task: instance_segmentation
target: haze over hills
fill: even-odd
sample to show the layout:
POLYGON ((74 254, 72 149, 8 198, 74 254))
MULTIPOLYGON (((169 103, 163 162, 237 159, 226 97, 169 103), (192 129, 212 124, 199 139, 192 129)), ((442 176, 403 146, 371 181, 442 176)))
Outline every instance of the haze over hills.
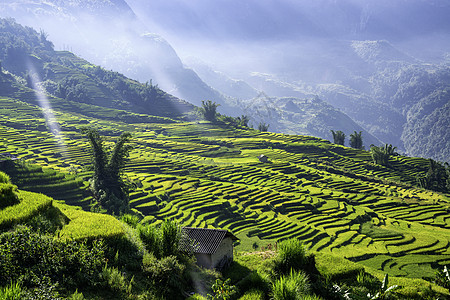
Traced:
MULTIPOLYGON (((201 59, 216 70, 228 75, 272 96, 283 97, 304 97, 308 95, 315 95, 347 114, 361 126, 382 141, 395 145, 410 155, 421 155, 449 162, 448 150, 450 146, 446 128, 450 114, 446 105, 450 99, 441 96, 439 101, 433 96, 447 89, 450 45, 448 15, 450 11, 450 4, 445 1, 378 1, 374 2, 354 1, 258 1, 234 2, 227 1, 183 3, 179 1, 174 5, 155 0, 150 6, 143 1, 129 0, 129 4, 140 18, 159 28, 179 52, 182 57, 200 53, 201 59), (165 14, 178 15, 176 19, 164 18, 165 14), (426 112, 418 114, 417 110, 423 111, 424 102, 428 103, 426 112)), ((211 85, 222 91, 220 84, 211 85)))
MULTIPOLYGON (((346 115, 358 124, 343 128, 338 127, 342 122, 326 124, 319 118, 311 122, 322 125, 320 130, 308 128, 309 120, 300 118, 290 124, 287 120, 271 119, 271 130, 311 134, 330 139, 329 129, 344 130, 347 134, 362 127, 366 148, 371 144, 390 143, 409 155, 430 157, 443 161, 449 161, 450 139, 448 135, 449 111, 447 97, 450 49, 448 16, 450 5, 444 1, 379 1, 372 3, 353 1, 232 1, 196 1, 192 2, 174 1, 50 1, 44 3, 30 1, 8 0, 0 4, 0 12, 5 16, 12 16, 22 23, 42 28, 59 47, 66 47, 95 63, 120 72, 142 82, 150 80, 169 93, 198 105, 203 100, 209 99, 221 104, 220 112, 236 116, 251 111, 245 109, 257 102, 262 91, 286 117, 294 113, 286 106, 277 104, 284 97, 297 98, 297 103, 305 103, 317 97, 340 111, 332 119, 346 115), (306 132, 294 129, 307 128, 306 132)), ((251 114, 252 123, 267 122, 267 118, 257 114, 251 114)))
MULTIPOLYGON (((236 256, 230 270, 220 274, 222 279, 229 278, 223 286, 237 285, 236 298, 265 299, 271 296, 282 272, 304 272, 308 295, 315 299, 337 299, 344 295, 354 298, 374 298, 398 285, 394 295, 396 299, 446 298, 449 294, 444 267, 450 260, 450 167, 429 159, 399 155, 393 147, 375 147, 368 151, 347 147, 314 136, 281 134, 248 128, 245 117, 235 118, 201 110, 196 113, 193 105, 164 91, 152 80, 140 82, 114 71, 109 71, 69 51, 56 51, 45 30, 37 31, 9 19, 0 19, 0 250, 0 288, 0 298, 7 293, 25 299, 44 294, 49 298, 80 299, 183 299, 195 293, 191 298, 200 299, 221 283, 210 277, 217 272, 197 270, 192 259, 162 249, 179 250, 178 226, 227 229, 240 239, 233 249, 247 253, 236 256), (298 245, 286 264, 284 242, 298 245), (121 222, 109 215, 87 212, 82 210, 119 214, 121 222), (32 193, 26 191, 41 192, 53 198, 32 193), (79 205, 83 210, 68 206, 79 205)), ((389 125, 405 114, 409 120, 426 120, 439 136, 446 136, 445 111, 448 95, 446 71, 430 64, 427 69, 415 68, 424 65, 383 41, 337 41, 332 52, 340 49, 343 57, 361 57, 355 63, 367 61, 358 78, 345 63, 336 75, 330 71, 327 78, 350 73, 346 82, 313 81, 316 70, 310 70, 310 81, 292 80, 289 73, 254 71, 245 82, 207 66, 198 71, 206 83, 234 96, 224 99, 255 119, 268 122, 277 130, 326 135, 331 129, 364 131, 347 115, 317 96, 319 89, 336 96, 336 104, 343 104, 369 125, 382 124, 389 134, 396 134, 389 125), (412 75, 417 79, 397 92, 398 83, 412 75), (353 82, 366 82, 364 91, 351 86, 353 82), (394 72, 399 65, 402 72, 394 72)), ((420 138, 427 126, 409 129, 420 138)), ((86 10, 86 2, 72 1, 61 6, 82 4, 78 8, 86 10)), ((115 10, 101 10, 103 2, 95 1, 100 14, 115 10)), ((165 53, 156 51, 147 61, 155 60, 165 53)), ((364 132, 364 144, 371 143, 369 133, 364 132)), ((173 49, 162 39, 160 45, 173 49)), ((435 144, 437 151, 446 145, 435 144)))

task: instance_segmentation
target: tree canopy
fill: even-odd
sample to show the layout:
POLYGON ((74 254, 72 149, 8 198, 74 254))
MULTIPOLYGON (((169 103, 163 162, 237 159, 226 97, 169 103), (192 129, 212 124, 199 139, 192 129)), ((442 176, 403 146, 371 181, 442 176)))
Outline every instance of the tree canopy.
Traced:
POLYGON ((121 134, 111 151, 107 151, 104 145, 104 141, 96 129, 89 128, 85 128, 80 131, 86 135, 91 146, 92 163, 94 174, 91 180, 91 189, 99 205, 110 213, 119 214, 124 212, 128 209, 129 199, 127 186, 122 177, 123 168, 132 146, 128 144, 131 139, 131 134, 127 132, 121 134))
POLYGON ((354 133, 350 134, 350 145, 352 148, 359 149, 363 149, 362 133, 361 130, 358 134, 355 130, 354 133))
POLYGON ((344 145, 345 139, 345 134, 341 131, 339 130, 335 132, 334 130, 331 130, 333 137, 334 143, 340 145, 344 145))
POLYGON ((200 111, 203 116, 205 120, 210 121, 215 121, 217 117, 217 107, 221 105, 209 100, 206 101, 202 100, 202 106, 200 109, 200 111))

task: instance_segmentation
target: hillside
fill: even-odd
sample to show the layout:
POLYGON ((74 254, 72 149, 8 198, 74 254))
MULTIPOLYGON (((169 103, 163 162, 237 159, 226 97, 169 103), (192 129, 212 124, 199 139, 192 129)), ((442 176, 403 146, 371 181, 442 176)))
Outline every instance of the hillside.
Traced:
MULTIPOLYGON (((126 77, 116 72, 108 71, 98 66, 93 65, 69 52, 63 51, 54 51, 52 43, 47 40, 44 33, 38 33, 30 28, 21 26, 9 19, 0 19, 0 26, 1 41, 0 46, 0 56, 3 68, 16 76, 20 76, 22 80, 2 74, 3 87, 1 91, 3 96, 13 95, 18 89, 26 90, 25 86, 34 89, 41 89, 52 96, 72 102, 81 103, 117 109, 125 109, 129 111, 148 113, 158 116, 171 117, 180 117, 185 113, 192 110, 193 106, 164 92, 156 86, 150 83, 142 84, 126 77)), ((30 89, 28 93, 33 93, 30 89)))
POLYGON ((202 100, 209 99, 222 105, 221 109, 228 114, 233 114, 233 110, 228 105, 226 98, 220 93, 203 82, 194 71, 185 67, 172 46, 153 28, 137 18, 134 11, 128 6, 127 2, 122 0, 102 1, 91 0, 77 1, 61 1, 53 0, 44 2, 38 1, 6 0, 0 3, 0 14, 6 18, 13 18, 21 24, 41 29, 56 45, 56 49, 69 50, 96 64, 115 71, 141 82, 151 82, 167 92, 194 105, 200 105, 202 100), (112 18, 115 22, 111 23, 112 18))
POLYGON ((120 131, 133 132, 134 149, 126 169, 127 176, 142 183, 142 187, 131 194, 131 207, 147 221, 158 222, 166 218, 176 218, 184 225, 228 228, 242 239, 242 249, 248 249, 249 243, 267 244, 289 237, 299 237, 313 250, 336 254, 391 274, 415 277, 433 276, 433 264, 445 264, 448 260, 449 201, 446 196, 416 188, 416 177, 425 175, 428 168, 428 160, 401 156, 392 158, 390 167, 374 165, 369 153, 331 144, 327 141, 307 136, 292 136, 226 127, 205 123, 118 123, 57 112, 64 148, 61 156, 54 156, 61 151, 51 134, 42 132, 30 123, 30 119, 43 123, 43 119, 36 118, 40 113, 39 108, 2 97, 2 106, 7 108, 8 120, 1 122, 3 150, 40 165, 68 171, 69 167, 82 168, 89 163, 88 143, 78 131, 80 124, 89 124, 111 139, 120 131), (269 157, 270 163, 260 163, 257 158, 261 153, 269 157), (27 124, 27 129, 17 128, 16 124, 27 124), (47 142, 44 149, 42 143, 44 134, 47 142), (412 266, 420 262, 420 271, 412 266))
MULTIPOLYGON (((303 45, 292 46, 288 50, 282 45, 268 52, 262 60, 268 61, 265 72, 241 72, 238 78, 252 87, 264 92, 274 99, 285 97, 308 98, 317 97, 348 116, 357 124, 380 141, 394 145, 408 155, 428 157, 445 162, 449 161, 448 151, 450 144, 447 127, 449 120, 448 108, 449 68, 448 63, 441 61, 436 63, 418 59, 399 49, 388 41, 382 40, 351 41, 345 40, 328 40, 309 40, 303 45), (282 68, 284 61, 292 62, 282 68), (273 63, 273 58, 280 60, 273 63)), ((293 112, 285 109, 286 113, 293 112)))
MULTIPOLYGON (((313 136, 263 132, 233 123, 225 116, 213 122, 189 119, 193 106, 168 94, 150 82, 143 84, 90 63, 66 51, 55 51, 45 35, 7 20, 1 20, 0 44, 2 64, 0 78, 0 170, 6 172, 21 191, 10 185, 6 188, 7 196, 0 199, 0 242, 25 232, 36 242, 64 239, 91 242, 98 239, 112 242, 107 253, 96 267, 91 284, 87 289, 79 276, 72 282, 64 276, 56 276, 60 269, 56 266, 51 280, 62 280, 64 295, 76 293, 76 287, 83 287, 83 293, 97 297, 105 284, 108 290, 101 297, 117 297, 134 293, 130 298, 155 296, 144 291, 148 287, 152 292, 158 288, 152 272, 176 269, 176 283, 186 280, 189 291, 194 289, 195 278, 185 279, 190 270, 190 262, 157 258, 139 234, 139 225, 149 232, 173 219, 183 226, 227 229, 240 239, 234 246, 238 254, 230 273, 203 276, 229 277, 247 293, 244 276, 260 276, 261 291, 272 291, 274 278, 262 280, 259 267, 271 273, 279 252, 272 250, 284 241, 292 239, 301 241, 311 255, 306 268, 314 292, 324 297, 340 298, 331 290, 334 283, 346 287, 369 275, 378 286, 386 273, 401 287, 399 299, 423 299, 424 287, 429 285, 429 293, 449 294, 434 284, 435 273, 450 263, 450 205, 448 166, 440 169, 444 187, 438 192, 421 188, 424 178, 435 180, 431 160, 392 154, 385 165, 374 163, 370 152, 337 145, 313 136), (85 212, 93 207, 88 179, 93 175, 89 141, 80 130, 84 128, 97 129, 110 147, 122 132, 131 132, 133 148, 122 175, 131 186, 128 222, 132 229, 110 216, 85 212), (113 283, 97 283, 99 273, 117 272, 120 293, 114 294, 113 283), (55 207, 59 223, 48 236, 41 232, 55 207), (79 206, 84 210, 63 205, 60 201, 79 206), (17 225, 34 226, 32 232, 17 225), (261 155, 268 157, 267 163, 257 159, 261 155), (26 191, 42 192, 52 197, 34 194, 26 191), (19 195, 9 203, 11 192, 19 195), (3 156, 15 158, 12 162, 3 156)), ((352 121, 319 99, 303 101, 295 98, 274 99, 278 108, 292 111, 291 115, 271 116, 281 122, 299 123, 319 132, 327 132, 328 121, 338 115, 350 128, 352 121)), ((35 281, 24 266, 17 266, 0 275, 13 281, 15 272, 26 272, 26 283, 33 287, 42 285, 49 289, 54 282, 35 281)), ((446 91, 427 98, 417 111, 434 111, 436 102, 445 109, 446 91)), ((178 292, 176 298, 186 298, 185 289, 171 286, 166 292, 178 292)), ((212 283, 205 289, 194 290, 205 295, 212 283)), ((259 107, 249 105, 247 109, 257 111, 259 107)), ((166 277, 159 283, 172 284, 166 277)), ((421 119, 420 115, 410 114, 410 118, 421 119)), ((264 117, 272 110, 258 112, 264 117)), ((374 286, 363 291, 374 293, 374 286)), ((35 271, 42 272, 39 263, 35 271)))

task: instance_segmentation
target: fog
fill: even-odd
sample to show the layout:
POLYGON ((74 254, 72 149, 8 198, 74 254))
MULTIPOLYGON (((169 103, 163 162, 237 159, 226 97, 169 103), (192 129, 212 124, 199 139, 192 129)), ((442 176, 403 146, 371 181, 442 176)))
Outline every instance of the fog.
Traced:
MULTIPOLYGON (((261 94, 273 97, 318 98, 349 116, 356 124, 349 126, 346 130, 365 130, 364 134, 374 141, 390 143, 412 154, 419 154, 409 149, 404 128, 415 128, 426 96, 449 85, 445 76, 450 63, 450 2, 446 0, 247 0, 189 0, 151 0, 95 0, 72 1, 4 0, 0 5, 0 14, 5 17, 14 17, 19 23, 45 31, 57 50, 69 50, 89 61, 143 82, 151 81, 167 92, 197 105, 207 99, 220 103, 220 112, 236 116, 247 112, 246 107, 261 94)), ((273 124, 280 120, 252 115, 252 123, 271 122, 273 131, 292 132, 285 124, 273 124)), ((279 111, 280 119, 289 119, 291 111, 279 111)), ((330 138, 329 129, 322 129, 321 137, 330 138)), ((317 128, 309 132, 296 132, 310 134, 318 132, 317 128)), ((441 104, 434 104, 433 109, 443 108, 441 104)), ((448 137, 439 136, 438 139, 448 141, 448 137)), ((434 116, 443 115, 435 111, 434 116)))

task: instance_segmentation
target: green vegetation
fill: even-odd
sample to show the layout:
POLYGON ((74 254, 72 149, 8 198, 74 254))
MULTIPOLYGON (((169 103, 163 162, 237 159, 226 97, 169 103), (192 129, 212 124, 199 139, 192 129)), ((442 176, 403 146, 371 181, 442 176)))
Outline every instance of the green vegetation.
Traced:
POLYGON ((297 300, 302 299, 310 293, 310 285, 309 280, 307 275, 301 271, 293 271, 292 268, 289 274, 280 276, 280 278, 273 282, 272 289, 272 299, 277 300, 297 300))
POLYGON ((350 133, 350 137, 349 144, 350 142, 350 147, 357 149, 363 149, 363 145, 362 134, 361 130, 358 134, 355 130, 351 135, 350 133))
POLYGON ((258 128, 259 131, 264 132, 268 131, 269 125, 270 124, 263 123, 259 123, 258 128))
POLYGON ((221 105, 216 103, 211 101, 212 100, 203 101, 202 99, 202 106, 200 109, 200 111, 204 119, 208 121, 216 121, 217 115, 217 107, 221 105))
POLYGON ((345 141, 345 134, 341 131, 339 130, 335 132, 334 130, 331 130, 333 137, 333 139, 334 143, 340 145, 344 145, 345 141))
POLYGON ((443 164, 435 161, 429 158, 429 167, 427 172, 425 176, 416 178, 420 187, 440 192, 450 192, 450 167, 448 163, 443 164))
POLYGON ((389 166, 389 158, 392 156, 397 155, 399 154, 395 152, 396 147, 394 147, 390 144, 384 144, 386 145, 382 147, 378 147, 373 145, 370 146, 370 150, 372 157, 373 161, 375 164, 379 164, 385 166, 389 166))
POLYGON ((120 214, 128 210, 129 200, 128 190, 126 185, 122 178, 122 174, 126 159, 132 149, 132 145, 125 145, 131 140, 131 134, 126 132, 121 134, 110 154, 107 153, 103 144, 103 140, 96 129, 89 128, 81 131, 87 135, 91 146, 92 156, 92 160, 94 175, 91 181, 91 189, 97 202, 102 208, 106 209, 108 213, 120 214))
MULTIPOLYGON (((18 159, 0 160, 0 182, 0 251, 5 259, 0 261, 1 293, 25 294, 36 298, 40 293, 63 298, 143 299, 150 298, 183 299, 188 291, 202 294, 195 297, 217 294, 211 287, 218 278, 223 291, 236 285, 236 298, 283 293, 289 294, 308 282, 309 288, 304 297, 330 299, 351 295, 356 298, 388 290, 388 283, 381 290, 383 278, 389 273, 390 285, 400 286, 391 293, 400 299, 422 299, 448 296, 448 289, 434 284, 437 273, 450 263, 450 228, 448 184, 448 167, 420 158, 390 155, 387 165, 375 163, 371 152, 335 144, 315 137, 272 133, 248 128, 246 122, 214 113, 215 121, 186 122, 182 113, 147 115, 133 101, 111 106, 111 99, 123 99, 96 93, 92 71, 109 82, 109 77, 119 79, 120 75, 102 71, 68 53, 55 52, 31 30, 18 27, 35 45, 21 47, 21 40, 12 38, 6 43, 16 44, 3 65, 10 73, 1 73, 0 108, 0 151, 18 159), (197 268, 191 256, 178 252, 180 226, 228 229, 241 240, 236 243, 235 263, 222 274, 197 268), (26 76, 19 61, 11 58, 20 47, 27 56, 38 48, 41 61, 53 75, 62 88, 70 84, 74 88, 65 92, 75 94, 72 100, 49 97, 60 132, 52 132, 37 103, 33 90, 26 86, 26 76), (89 190, 92 185, 96 194, 96 200, 107 210, 118 215, 123 212, 122 222, 110 215, 87 212, 97 208, 89 190), (87 88, 95 103, 79 103, 78 86, 87 88), (75 71, 90 86, 64 79, 75 71), (102 200, 106 189, 115 196, 113 203, 102 200), (269 158, 269 163, 261 163, 257 158, 263 154, 269 158), (122 132, 133 134, 133 148, 129 147, 130 135, 122 132), (97 106, 107 99, 109 108, 97 106), (78 129, 84 126, 91 128, 83 134, 78 129), (80 72, 79 68, 90 69, 87 73, 80 72), (116 109, 129 107, 129 111, 116 109)), ((140 84, 122 79, 138 88, 140 84)))

